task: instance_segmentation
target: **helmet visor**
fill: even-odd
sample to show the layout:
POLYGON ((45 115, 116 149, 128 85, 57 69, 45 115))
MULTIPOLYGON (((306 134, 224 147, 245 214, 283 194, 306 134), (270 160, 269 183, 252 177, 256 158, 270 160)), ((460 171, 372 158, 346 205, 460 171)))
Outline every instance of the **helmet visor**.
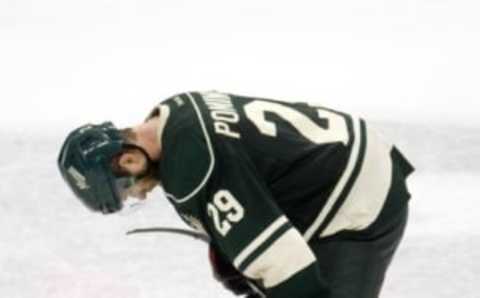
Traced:
POLYGON ((120 177, 116 177, 114 182, 114 186, 117 193, 122 201, 126 200, 128 196, 128 189, 134 185, 137 179, 133 176, 122 176, 120 177))

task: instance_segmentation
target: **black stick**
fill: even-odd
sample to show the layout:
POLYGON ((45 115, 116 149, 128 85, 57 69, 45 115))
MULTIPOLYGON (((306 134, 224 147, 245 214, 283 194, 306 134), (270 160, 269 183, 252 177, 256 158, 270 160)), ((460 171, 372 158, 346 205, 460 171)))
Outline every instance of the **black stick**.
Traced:
POLYGON ((208 235, 190 230, 178 228, 160 227, 151 227, 153 228, 148 228, 136 229, 128 231, 127 231, 126 235, 130 235, 144 233, 158 233, 158 232, 178 234, 189 236, 194 238, 195 239, 200 240, 206 243, 210 243, 210 238, 208 235))
MULTIPOLYGON (((208 235, 198 232, 190 230, 178 228, 164 227, 153 227, 149 228, 144 228, 127 231, 126 235, 131 235, 145 233, 167 233, 178 234, 188 236, 201 241, 205 243, 209 244, 211 239, 208 235)), ((247 298, 265 298, 266 296, 253 282, 249 281, 248 283, 252 289, 256 292, 245 297, 247 298)))

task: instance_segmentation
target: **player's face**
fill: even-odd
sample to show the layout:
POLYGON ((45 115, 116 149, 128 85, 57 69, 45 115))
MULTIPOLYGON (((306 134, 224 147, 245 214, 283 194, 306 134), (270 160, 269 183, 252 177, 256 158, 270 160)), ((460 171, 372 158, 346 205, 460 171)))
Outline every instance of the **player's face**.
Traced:
POLYGON ((148 193, 157 185, 157 181, 151 178, 146 177, 137 181, 130 187, 125 190, 125 198, 132 197, 143 200, 144 199, 146 199, 148 193))
MULTIPOLYGON (((134 150, 127 150, 116 158, 113 162, 114 172, 121 176, 125 176, 136 177, 144 175, 147 171, 149 167, 149 161, 142 151, 133 149, 134 150)), ((150 192, 157 184, 157 180, 147 176, 140 179, 136 179, 134 183, 129 188, 124 189, 122 197, 125 199, 129 197, 132 197, 140 199, 145 199, 148 192, 150 192)))

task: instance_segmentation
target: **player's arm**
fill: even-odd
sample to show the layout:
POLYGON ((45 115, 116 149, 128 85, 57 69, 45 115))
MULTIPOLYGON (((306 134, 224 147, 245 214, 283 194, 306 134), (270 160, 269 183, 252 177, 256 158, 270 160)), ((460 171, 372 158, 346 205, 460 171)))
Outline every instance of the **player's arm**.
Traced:
MULTIPOLYGON (((219 168, 213 178, 216 180, 206 207, 207 214, 206 219, 209 231, 215 244, 234 266, 238 270, 249 279, 256 280, 265 290, 268 297, 273 298, 293 297, 300 298, 314 297, 319 298, 325 296, 326 286, 315 256, 299 232, 277 206, 271 196, 266 186, 256 174, 254 166, 248 160, 237 155, 228 157, 228 152, 224 152, 223 158, 219 163, 219 168)), ((223 148, 228 151, 234 148, 223 148)))

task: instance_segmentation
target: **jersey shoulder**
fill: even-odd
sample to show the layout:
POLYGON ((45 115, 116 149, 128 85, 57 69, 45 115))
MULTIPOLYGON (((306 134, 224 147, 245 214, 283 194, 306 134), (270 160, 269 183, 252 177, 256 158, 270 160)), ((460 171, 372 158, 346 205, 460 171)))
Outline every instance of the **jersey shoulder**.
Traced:
POLYGON ((187 201, 200 194, 212 170, 213 164, 212 155, 210 145, 201 124, 201 117, 193 106, 188 94, 180 94, 161 103, 161 110, 167 110, 168 115, 161 138, 162 150, 159 172, 159 176, 164 189, 168 197, 176 203, 182 203, 187 201))

